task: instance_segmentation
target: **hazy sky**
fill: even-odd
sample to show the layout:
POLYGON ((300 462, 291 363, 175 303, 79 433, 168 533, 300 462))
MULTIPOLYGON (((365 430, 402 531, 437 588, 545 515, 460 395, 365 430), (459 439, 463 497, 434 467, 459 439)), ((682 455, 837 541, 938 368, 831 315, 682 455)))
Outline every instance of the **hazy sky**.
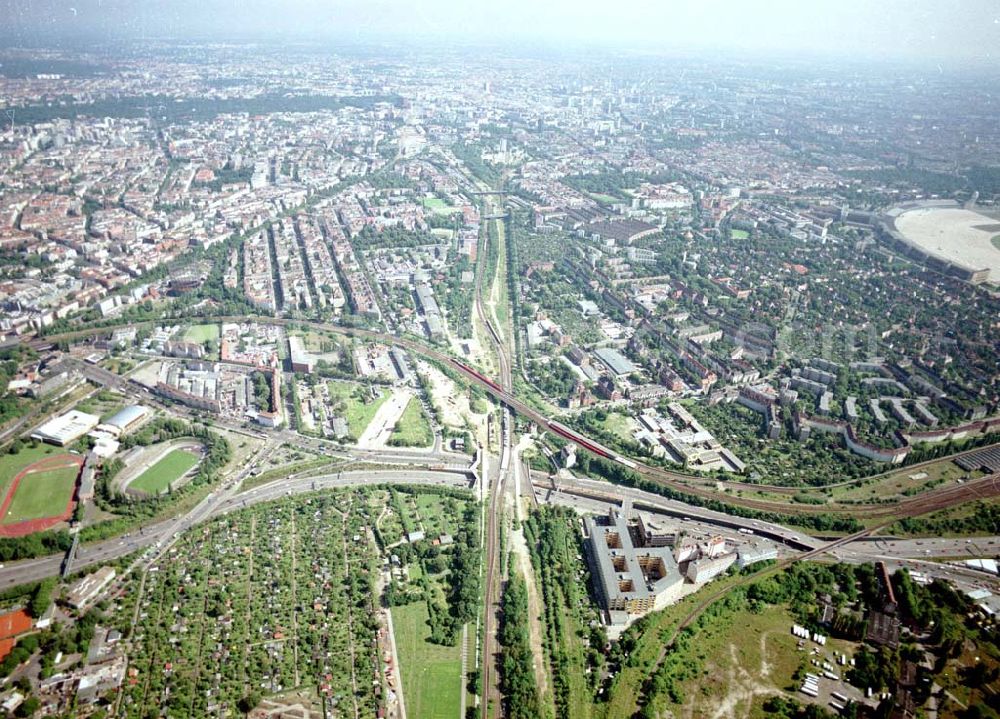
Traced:
POLYGON ((0 32, 28 42, 47 37, 82 35, 96 36, 261 38, 271 34, 316 39, 328 37, 443 39, 474 43, 519 41, 548 45, 591 43, 659 50, 728 49, 766 53, 836 54, 914 59, 989 61, 1000 57, 1000 0, 685 0, 645 0, 617 2, 606 0, 353 0, 0 0, 0 32))

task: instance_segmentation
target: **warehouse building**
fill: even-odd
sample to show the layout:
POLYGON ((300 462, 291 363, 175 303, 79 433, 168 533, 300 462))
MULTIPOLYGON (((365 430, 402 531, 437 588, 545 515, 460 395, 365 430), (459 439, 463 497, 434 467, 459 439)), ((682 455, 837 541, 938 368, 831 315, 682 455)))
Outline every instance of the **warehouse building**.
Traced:
POLYGON ((148 408, 140 405, 131 405, 122 409, 116 413, 103 424, 109 427, 116 429, 118 435, 124 434, 136 428, 148 416, 149 412, 148 408))
POLYGON ((291 370, 294 372, 306 373, 307 374, 312 373, 315 367, 315 359, 305 348, 301 337, 292 335, 288 337, 289 355, 291 370))
POLYGON ((80 609, 88 605, 99 596, 102 591, 116 576, 115 570, 111 567, 105 566, 79 580, 71 586, 66 596, 67 603, 74 608, 80 609))
POLYGON ((95 428, 100 423, 100 417, 75 410, 72 410, 62 415, 45 422, 30 436, 34 439, 60 446, 65 446, 74 442, 95 428))
POLYGON ((611 373, 616 376, 622 376, 630 374, 636 370, 635 365, 618 351, 609 347, 604 347, 594 350, 594 354, 597 359, 608 368, 611 373))
POLYGON ((741 546, 737 551, 737 567, 742 570, 743 568, 759 562, 770 560, 776 560, 778 556, 777 549, 775 545, 768 543, 761 542, 741 546))
POLYGON ((736 561, 737 557, 736 553, 730 553, 715 557, 703 557, 692 561, 688 564, 687 571, 687 577, 690 582, 697 584, 707 582, 714 578, 725 571, 736 561))

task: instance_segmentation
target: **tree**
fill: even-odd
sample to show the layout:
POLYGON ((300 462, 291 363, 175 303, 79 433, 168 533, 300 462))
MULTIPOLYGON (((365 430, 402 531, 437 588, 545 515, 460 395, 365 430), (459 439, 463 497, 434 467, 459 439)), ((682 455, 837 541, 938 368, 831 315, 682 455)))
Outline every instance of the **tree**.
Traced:
POLYGON ((255 708, 261 702, 261 696, 259 692, 253 691, 240 699, 237 703, 237 707, 242 713, 247 714, 255 708))
POLYGON ((51 602, 51 595, 57 580, 53 577, 44 580, 38 584, 33 594, 29 604, 28 609, 33 617, 38 618, 42 615, 49 606, 51 602))

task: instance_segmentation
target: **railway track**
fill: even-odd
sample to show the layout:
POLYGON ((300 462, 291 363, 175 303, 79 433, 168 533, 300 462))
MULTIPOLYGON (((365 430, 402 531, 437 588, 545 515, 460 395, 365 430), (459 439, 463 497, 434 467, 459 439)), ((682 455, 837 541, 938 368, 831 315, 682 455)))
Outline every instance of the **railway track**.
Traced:
MULTIPOLYGON (((889 503, 851 504, 847 503, 803 504, 737 496, 731 493, 722 493, 713 487, 702 484, 704 479, 632 461, 633 470, 649 481, 687 495, 757 510, 792 515, 831 513, 858 516, 889 516, 900 507, 947 490, 932 490, 916 497, 889 503)), ((552 421, 537 410, 516 397, 507 389, 445 353, 412 339, 374 330, 347 327, 315 321, 263 316, 201 316, 198 321, 231 322, 245 322, 249 320, 279 325, 307 325, 327 332, 398 345, 414 353, 444 364, 461 373, 468 381, 479 386, 513 411, 538 425, 542 429, 552 431, 552 421)), ((71 340, 110 332, 112 326, 73 331, 45 337, 47 341, 71 340)), ((742 485, 745 489, 755 491, 765 490, 772 485, 742 485)), ((155 321, 132 323, 135 327, 154 326, 155 321)), ((976 479, 958 487, 975 487, 976 479)), ((581 436, 586 444, 601 446, 581 436)), ((996 492, 984 492, 983 497, 995 496, 996 492)), ((613 453, 606 451, 604 457, 612 457, 613 453)), ((491 342, 494 335, 490 330, 491 342)))
MULTIPOLYGON (((501 583, 498 571, 501 559, 498 545, 499 539, 500 508, 504 482, 511 453, 511 422, 507 405, 501 404, 501 462, 495 483, 489 487, 490 494, 486 512, 486 563, 484 606, 484 623, 482 647, 482 666, 483 700, 480 707, 482 719, 489 719, 491 705, 495 706, 497 712, 501 711, 502 696, 500 692, 495 660, 498 652, 497 635, 500 609, 501 583)), ((497 360, 501 391, 506 394, 512 390, 511 362, 502 338, 487 309, 484 297, 485 260, 489 255, 490 234, 487 229, 480 255, 481 261, 477 263, 475 290, 475 303, 477 315, 485 328, 497 360)), ((484 473, 484 477, 488 482, 488 474, 484 473)), ((499 251, 498 247, 498 268, 499 272, 499 251)))

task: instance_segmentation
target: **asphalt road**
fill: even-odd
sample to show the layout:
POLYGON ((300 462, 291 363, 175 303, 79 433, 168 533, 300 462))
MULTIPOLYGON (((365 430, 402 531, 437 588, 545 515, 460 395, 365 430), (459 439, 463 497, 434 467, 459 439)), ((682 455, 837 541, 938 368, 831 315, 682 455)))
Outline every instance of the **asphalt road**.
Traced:
MULTIPOLYGON (((174 537, 204 520, 248 506, 294 494, 337 487, 377 485, 386 483, 436 485, 469 488, 471 479, 466 474, 450 471, 418 470, 392 470, 370 471, 349 471, 326 475, 279 480, 242 493, 227 492, 222 494, 214 491, 185 516, 161 521, 123 538, 116 538, 80 547, 74 565, 75 570, 112 561, 141 549, 159 544, 158 549, 164 550, 174 537)), ((59 574, 64 556, 59 554, 7 564, 0 569, 0 590, 59 574)))
MULTIPOLYGON (((857 540, 827 552, 832 559, 849 563, 884 561, 891 571, 901 567, 924 573, 929 577, 947 579, 962 588, 984 587, 996 592, 1000 590, 1000 578, 940 561, 945 558, 995 557, 1000 550, 1000 537, 978 537, 965 539, 914 539, 900 540, 877 538, 857 540)), ((688 519, 693 527, 705 532, 719 526, 737 530, 741 527, 751 529, 754 533, 790 547, 823 546, 824 542, 811 537, 798 535, 789 529, 766 522, 758 522, 689 506, 652 494, 628 488, 614 487, 614 494, 609 493, 607 484, 584 479, 560 480, 561 489, 554 491, 535 480, 535 492, 540 501, 554 503, 589 512, 605 512, 613 505, 618 506, 613 495, 632 500, 636 509, 650 508, 657 513, 688 519)), ((787 551, 779 548, 779 553, 786 557, 787 551)))
MULTIPOLYGON (((823 546, 824 542, 773 523, 748 519, 724 513, 697 507, 652 493, 595 480, 573 477, 557 477, 555 481, 556 491, 569 494, 578 493, 598 500, 615 497, 630 500, 635 507, 651 506, 662 512, 682 518, 686 517, 738 530, 744 528, 796 548, 810 550, 823 546)), ((543 473, 534 472, 532 481, 537 488, 545 489, 551 485, 543 473)))

